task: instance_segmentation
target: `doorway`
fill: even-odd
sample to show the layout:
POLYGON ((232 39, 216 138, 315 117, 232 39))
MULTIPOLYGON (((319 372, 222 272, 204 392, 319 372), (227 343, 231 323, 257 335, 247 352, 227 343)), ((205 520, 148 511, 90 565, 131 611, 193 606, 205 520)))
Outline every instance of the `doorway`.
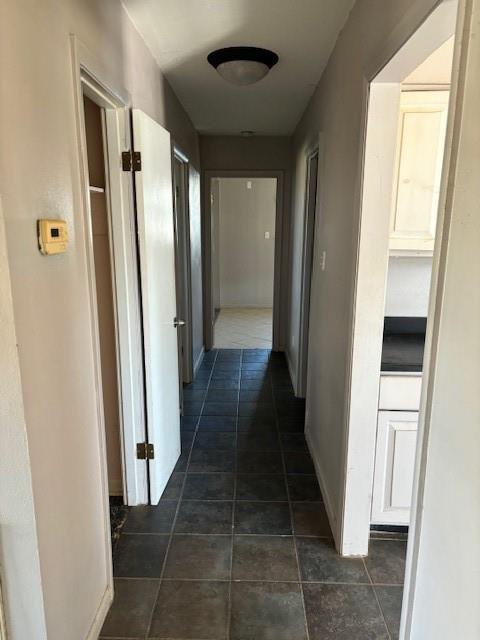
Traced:
POLYGON ((117 540, 127 513, 124 497, 124 468, 121 433, 121 401, 120 397, 116 291, 114 270, 110 204, 105 159, 105 114, 101 107, 85 94, 83 99, 86 148, 87 152, 90 223, 94 263, 94 274, 97 304, 96 309, 99 339, 103 408, 103 423, 105 431, 106 455, 112 543, 117 540))
POLYGON ((416 492, 421 490, 419 472, 422 456, 422 399, 425 394, 424 360, 428 364, 430 323, 435 311, 435 257, 437 253, 437 215, 445 179, 444 159, 445 153, 456 18, 456 3, 442 3, 381 70, 372 75, 368 103, 354 321, 353 347, 348 416, 349 424, 345 463, 346 475, 341 545, 343 555, 369 555, 368 563, 373 565, 381 554, 385 562, 396 569, 392 585, 380 587, 381 576, 374 578, 381 606, 386 616, 391 615, 393 602, 395 615, 390 622, 391 637, 399 637, 406 558, 407 540, 411 540, 411 524, 415 519, 416 492))
POLYGON ((211 179, 211 284, 212 288, 211 307, 213 330, 213 344, 214 348, 241 349, 272 349, 275 266, 276 220, 277 210, 277 179, 273 177, 223 177, 211 179))
POLYGON ((308 348, 310 313, 311 284, 313 276, 316 219, 318 199, 319 169, 319 147, 317 146, 308 153, 306 158, 307 168, 306 176, 305 209, 303 236, 302 267, 301 285, 299 339, 299 355, 298 374, 296 384, 296 395, 302 398, 306 396, 308 361, 308 348))
POLYGON ((189 165, 188 160, 178 149, 174 147, 173 166, 174 214, 175 248, 176 294, 177 306, 178 344, 179 379, 180 399, 181 406, 183 406, 183 385, 192 382, 193 378, 192 335, 191 271, 189 200, 189 165))

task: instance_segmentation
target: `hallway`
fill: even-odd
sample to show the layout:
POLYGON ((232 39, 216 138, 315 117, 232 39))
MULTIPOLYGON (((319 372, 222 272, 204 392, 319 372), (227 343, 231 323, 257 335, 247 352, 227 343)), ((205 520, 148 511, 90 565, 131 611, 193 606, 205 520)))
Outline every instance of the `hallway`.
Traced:
POLYGON ((406 541, 380 538, 371 541, 371 553, 367 560, 340 558, 332 547, 331 534, 304 435, 304 402, 294 397, 284 355, 263 350, 213 350, 206 355, 196 379, 185 391, 185 415, 182 420, 182 455, 158 507, 132 507, 114 554, 115 600, 103 628, 101 638, 192 640, 394 640, 398 635, 406 541))

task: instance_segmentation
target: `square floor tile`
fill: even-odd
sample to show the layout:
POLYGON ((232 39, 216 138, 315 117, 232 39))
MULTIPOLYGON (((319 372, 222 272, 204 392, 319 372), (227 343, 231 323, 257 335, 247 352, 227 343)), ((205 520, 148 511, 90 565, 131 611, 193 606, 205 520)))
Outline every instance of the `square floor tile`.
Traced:
POLYGON ((183 400, 191 402, 203 402, 205 398, 206 394, 206 390, 202 389, 203 390, 195 389, 183 389, 183 400))
POLYGON ((277 433, 273 430, 269 430, 267 431, 263 431, 259 433, 251 432, 239 432, 237 438, 237 449, 241 450, 256 451, 278 451, 280 447, 277 433))
POLYGON ((237 474, 236 497, 237 500, 260 501, 282 501, 286 502, 288 500, 284 476, 281 474, 237 474))
POLYGON ((235 532, 238 534, 258 534, 281 535, 290 535, 292 532, 290 512, 288 503, 274 502, 244 502, 238 501, 235 506, 235 532))
POLYGON ((181 432, 195 431, 197 425, 199 420, 199 416, 198 415, 196 416, 182 416, 181 419, 181 432))
POLYGON ((238 384, 240 377, 240 372, 238 371, 234 372, 230 371, 221 371, 214 369, 212 376, 211 381, 218 380, 233 382, 238 384))
POLYGON ((114 570, 115 577, 134 578, 160 578, 169 539, 169 535, 145 534, 127 534, 123 533, 117 543, 115 548, 113 560, 114 570))
POLYGON ((296 535, 313 536, 332 537, 332 535, 326 512, 323 503, 305 502, 292 503, 293 521, 294 530, 296 535))
POLYGON ((230 473, 188 473, 185 484, 183 498, 187 500, 232 500, 234 492, 234 475, 230 473))
POLYGON ((304 433, 305 422, 303 418, 297 417, 288 417, 278 414, 278 427, 280 432, 300 433, 304 433))
POLYGON ((222 403, 236 403, 238 400, 238 391, 236 390, 213 389, 208 391, 207 396, 207 402, 222 403))
POLYGON ((199 424, 199 431, 219 431, 223 432, 232 431, 234 432, 236 429, 237 420, 235 417, 201 416, 199 424))
POLYGON ((193 401, 184 401, 183 406, 183 416, 196 416, 200 414, 203 406, 203 402, 193 401))
POLYGON ((183 500, 181 503, 175 527, 175 533, 214 534, 230 534, 232 531, 232 502, 228 501, 191 501, 183 500))
POLYGON ((300 452, 308 454, 308 449, 306 441, 304 434, 300 433, 281 433, 281 441, 282 447, 284 451, 296 452, 300 452))
POLYGON ((403 593, 403 586, 376 586, 375 589, 386 624, 391 636, 391 640, 398 640, 399 636, 403 593))
POLYGON ((301 572, 302 581, 313 582, 362 583, 368 584, 369 580, 362 558, 346 558, 339 555, 336 550, 332 540, 325 538, 305 537, 307 538, 297 537, 297 547, 301 572))
POLYGON ((252 418, 254 417, 238 417, 238 433, 248 433, 254 435, 265 433, 272 433, 276 435, 277 432, 274 417, 252 418))
POLYGON ((237 582, 232 584, 232 612, 230 636, 231 640, 307 640, 306 628, 299 584, 285 583, 237 582))
POLYGON ((315 475, 299 474, 289 474, 287 477, 287 481, 290 499, 292 501, 307 501, 312 502, 316 501, 318 502, 322 501, 322 497, 317 479, 315 475))
POLYGON ((180 496, 183 485, 184 479, 185 474, 181 472, 173 472, 169 480, 163 493, 161 498, 162 502, 170 500, 178 500, 180 496))
POLYGON ((234 540, 233 565, 233 580, 298 581, 298 568, 293 537, 287 536, 243 536, 235 535, 234 540))
POLYGON ((339 585, 317 584, 304 584, 303 587, 309 634, 310 640, 388 640, 388 634, 377 602, 372 587, 368 585, 339 585))
POLYGON ((199 449, 211 449, 224 450, 233 449, 236 444, 236 434, 232 432, 201 431, 197 433, 194 445, 194 450, 199 449))
POLYGON ((150 632, 150 637, 189 640, 225 640, 227 632, 228 616, 228 596, 229 586, 227 582, 177 581, 163 581, 161 586, 157 603, 154 610, 150 632))
POLYGON ((407 541, 391 540, 370 540, 368 556, 365 560, 367 568, 373 582, 377 584, 394 584, 403 585, 404 581, 406 551, 407 545, 407 541))
POLYGON ((159 580, 125 580, 120 578, 114 580, 114 600, 105 620, 101 633, 104 637, 143 638, 147 632, 159 585, 159 580))
POLYGON ((213 389, 222 390, 220 389, 229 390, 238 390, 239 386, 239 382, 235 380, 225 379, 211 379, 209 386, 209 390, 213 389))
POLYGON ((202 416, 237 416, 237 402, 205 402, 202 412, 202 416))
POLYGON ((127 533, 170 533, 177 506, 177 501, 162 500, 157 506, 136 506, 130 508, 123 531, 127 533))
POLYGON ((270 417, 274 417, 274 409, 273 404, 261 402, 241 402, 238 406, 238 415, 241 417, 250 417, 255 418, 270 417))
POLYGON ((248 390, 240 390, 239 401, 242 402, 263 402, 272 403, 273 399, 271 389, 267 388, 254 389, 248 390))
POLYGON ((202 379, 204 378, 200 379, 197 379, 193 382, 189 384, 187 388, 190 390, 201 390, 206 391, 208 387, 208 379, 202 379))
POLYGON ((191 455, 189 469, 190 472, 230 472, 234 470, 235 458, 235 451, 230 451, 210 449, 198 449, 194 448, 191 455))
POLYGON ((311 457, 309 453, 291 452, 286 451, 284 455, 287 473, 298 474, 315 474, 315 469, 311 457))
POLYGON ((228 580, 230 576, 231 554, 232 541, 231 536, 205 535, 173 535, 165 565, 164 577, 178 579, 205 579, 228 580))
POLYGON ((280 453, 274 452, 242 451, 238 451, 237 456, 237 469, 238 473, 266 473, 279 474, 283 473, 283 462, 280 453))
POLYGON ((264 380, 266 379, 262 377, 248 378, 242 377, 240 385, 240 391, 251 390, 271 390, 271 385, 269 380, 264 380))

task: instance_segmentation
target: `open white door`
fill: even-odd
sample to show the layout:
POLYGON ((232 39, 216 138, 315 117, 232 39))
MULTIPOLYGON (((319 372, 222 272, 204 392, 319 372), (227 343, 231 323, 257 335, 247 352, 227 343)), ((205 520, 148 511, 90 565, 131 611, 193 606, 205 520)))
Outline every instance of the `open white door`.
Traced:
POLYGON ((174 323, 176 312, 174 234, 171 153, 170 134, 161 126, 139 110, 133 110, 133 131, 135 152, 141 152, 141 170, 135 172, 144 335, 148 443, 154 446, 154 458, 149 460, 150 501, 153 505, 158 503, 180 454, 180 425, 178 371, 177 330, 174 323))

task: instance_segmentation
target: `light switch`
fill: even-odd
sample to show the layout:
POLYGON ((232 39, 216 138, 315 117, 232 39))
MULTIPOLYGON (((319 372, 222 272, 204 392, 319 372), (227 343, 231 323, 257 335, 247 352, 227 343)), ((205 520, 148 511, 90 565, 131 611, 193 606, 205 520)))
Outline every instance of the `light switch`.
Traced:
POLYGON ((268 239, 266 240, 270 239, 270 232, 268 231, 266 231, 264 235, 265 239, 268 239))
POLYGON ((252 181, 247 181, 247 189, 250 189, 248 190, 252 189, 252 181))
POLYGON ((39 248, 42 254, 47 255, 53 255, 66 252, 68 241, 68 235, 67 224, 65 220, 53 219, 38 219, 38 236, 39 248))

